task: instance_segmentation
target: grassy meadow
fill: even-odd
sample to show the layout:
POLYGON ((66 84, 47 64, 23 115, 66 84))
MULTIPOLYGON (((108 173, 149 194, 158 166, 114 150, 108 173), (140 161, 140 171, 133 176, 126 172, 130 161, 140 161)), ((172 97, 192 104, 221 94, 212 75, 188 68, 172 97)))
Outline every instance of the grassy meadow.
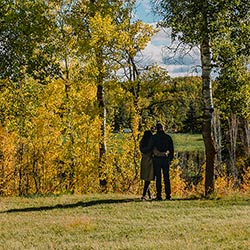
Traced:
POLYGON ((43 250, 50 249, 64 250, 69 249, 75 250, 80 249, 126 249, 130 250, 137 249, 173 249, 177 250, 212 249, 246 249, 250 249, 250 197, 246 195, 242 196, 234 196, 207 200, 199 199, 174 199, 170 201, 141 201, 136 195, 106 194, 89 195, 69 195, 38 197, 0 197, 0 250, 25 249, 39 249, 43 250))
POLYGON ((201 134, 183 134, 178 133, 174 134, 168 134, 172 137, 175 149, 175 151, 183 152, 184 151, 204 151, 204 144, 203 139, 201 134))

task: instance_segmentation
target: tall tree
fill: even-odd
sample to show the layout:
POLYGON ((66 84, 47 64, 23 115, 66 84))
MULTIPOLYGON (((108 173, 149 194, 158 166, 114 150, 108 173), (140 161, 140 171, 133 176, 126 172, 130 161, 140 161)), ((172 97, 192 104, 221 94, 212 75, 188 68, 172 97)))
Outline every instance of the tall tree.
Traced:
POLYGON ((50 11, 50 7, 47 1, 40 0, 36 1, 27 0, 21 1, 7 1, 1 0, 0 3, 0 70, 0 79, 8 79, 13 81, 17 81, 25 76, 30 75, 44 83, 50 78, 59 74, 59 68, 57 63, 56 65, 53 55, 53 45, 50 38, 53 32, 54 22, 52 13, 50 11))
MULTIPOLYGON (((172 38, 190 47, 199 46, 200 50, 202 71, 203 115, 203 127, 202 132, 205 146, 206 156, 205 185, 205 195, 208 196, 214 191, 214 167, 216 151, 212 135, 212 119, 214 107, 212 93, 211 71, 213 64, 212 56, 213 46, 218 36, 221 36, 222 33, 227 33, 226 29, 223 30, 221 26, 222 20, 227 19, 227 18, 231 21, 237 18, 237 22, 245 21, 245 13, 249 12, 249 1, 239 1, 235 0, 231 1, 217 0, 210 1, 206 0, 193 0, 189 1, 185 0, 176 1, 170 0, 153 0, 155 10, 162 16, 162 20, 159 24, 163 27, 167 28, 171 28, 172 38)), ((235 22, 228 22, 228 29, 235 26, 235 22)))
POLYGON ((242 28, 242 22, 236 23, 233 29, 228 32, 228 36, 233 37, 233 39, 227 40, 218 39, 216 48, 218 49, 214 53, 214 57, 216 57, 221 69, 219 77, 216 78, 215 98, 217 105, 221 112, 221 119, 225 127, 222 132, 226 142, 225 145, 224 156, 227 160, 227 173, 231 175, 235 182, 236 186, 238 185, 240 177, 240 171, 237 163, 237 159, 239 156, 243 158, 249 154, 249 129, 247 125, 250 117, 250 97, 249 93, 250 87, 250 73, 248 68, 250 48, 248 44, 250 41, 250 13, 249 13, 242 28), (236 29, 238 33, 245 33, 235 37, 236 29), (239 37, 241 37, 243 44, 238 41, 239 37))
MULTIPOLYGON (((97 88, 96 97, 97 106, 100 123, 99 161, 99 170, 100 184, 102 189, 105 190, 107 185, 105 175, 103 177, 103 170, 105 165, 107 148, 106 143, 107 107, 106 93, 111 82, 117 80, 119 74, 117 73, 121 67, 125 60, 127 64, 128 59, 124 60, 124 48, 134 50, 133 43, 134 41, 130 37, 132 31, 141 32, 141 28, 132 30, 130 27, 131 16, 135 2, 134 0, 121 1, 109 0, 91 0, 87 1, 75 1, 72 7, 72 14, 71 23, 77 39, 79 57, 83 63, 85 72, 88 72, 89 80, 95 83, 97 88)), ((141 40, 141 36, 138 36, 137 40, 141 40)), ((131 36, 137 37, 134 32, 131 36)))

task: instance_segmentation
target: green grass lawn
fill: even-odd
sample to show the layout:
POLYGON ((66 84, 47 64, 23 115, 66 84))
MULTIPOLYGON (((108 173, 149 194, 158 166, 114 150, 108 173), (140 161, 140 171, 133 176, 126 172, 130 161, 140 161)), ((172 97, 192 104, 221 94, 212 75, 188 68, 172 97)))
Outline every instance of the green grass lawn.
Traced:
POLYGON ((175 151, 181 152, 186 151, 204 151, 204 144, 203 139, 201 134, 170 134, 173 140, 175 148, 175 151))
POLYGON ((209 200, 181 200, 176 199, 171 201, 140 201, 137 196, 129 195, 108 194, 104 195, 72 195, 25 198, 0 198, 0 249, 10 250, 15 249, 59 249, 101 249, 126 249, 130 250, 137 249, 162 249, 166 250, 171 249, 177 250, 212 249, 216 250, 221 249, 250 249, 250 198, 246 196, 209 200))
MULTIPOLYGON (((174 133, 168 133, 172 138, 173 140, 175 151, 181 152, 186 151, 204 151, 204 144, 203 139, 201 134, 194 134, 174 133)), ((131 135, 129 134, 116 133, 112 135, 112 138, 111 143, 113 139, 120 141, 120 143, 124 140, 126 140, 126 136, 131 135)))

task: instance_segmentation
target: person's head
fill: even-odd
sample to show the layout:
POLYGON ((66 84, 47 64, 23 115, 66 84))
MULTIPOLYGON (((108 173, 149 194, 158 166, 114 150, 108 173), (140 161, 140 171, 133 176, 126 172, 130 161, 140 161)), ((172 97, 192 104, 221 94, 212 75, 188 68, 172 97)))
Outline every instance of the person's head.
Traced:
POLYGON ((155 126, 152 126, 150 129, 153 135, 156 131, 155 126))
POLYGON ((140 142, 140 145, 145 146, 149 143, 149 141, 153 134, 152 134, 151 130, 146 130, 146 132, 145 130, 142 138, 140 142))
POLYGON ((144 130, 143 138, 145 139, 149 139, 152 135, 152 131, 150 130, 146 130, 145 132, 144 130))
POLYGON ((164 128, 162 124, 163 123, 158 122, 156 125, 156 128, 157 132, 165 130, 164 129, 164 128))

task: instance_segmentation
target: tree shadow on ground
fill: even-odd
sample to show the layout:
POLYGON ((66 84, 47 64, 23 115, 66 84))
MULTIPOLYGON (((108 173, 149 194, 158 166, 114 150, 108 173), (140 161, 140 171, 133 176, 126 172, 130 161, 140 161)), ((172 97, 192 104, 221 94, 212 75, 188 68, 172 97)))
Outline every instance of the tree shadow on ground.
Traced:
MULTIPOLYGON (((125 199, 109 199, 85 201, 80 201, 76 203, 66 204, 57 204, 53 206, 44 206, 34 207, 18 208, 10 209, 5 211, 1 211, 0 213, 9 213, 28 212, 32 212, 47 211, 57 209, 68 209, 80 207, 84 207, 82 208, 106 204, 117 204, 133 202, 142 202, 141 198, 129 198, 125 199)), ((171 199, 171 201, 191 200, 196 200, 199 198, 193 197, 191 198, 171 199)), ((144 202, 155 202, 151 200, 150 201, 142 201, 144 202)), ((158 202, 160 201, 155 201, 158 202)))
POLYGON ((83 202, 85 201, 80 201, 76 203, 68 204, 59 204, 52 206, 47 206, 33 207, 21 208, 11 209, 4 211, 0 212, 1 213, 9 213, 26 212, 30 212, 45 211, 57 209, 67 209, 81 207, 87 207, 105 204, 115 204, 133 202, 135 202, 142 201, 138 198, 129 199, 113 199, 95 200, 89 201, 83 202))

